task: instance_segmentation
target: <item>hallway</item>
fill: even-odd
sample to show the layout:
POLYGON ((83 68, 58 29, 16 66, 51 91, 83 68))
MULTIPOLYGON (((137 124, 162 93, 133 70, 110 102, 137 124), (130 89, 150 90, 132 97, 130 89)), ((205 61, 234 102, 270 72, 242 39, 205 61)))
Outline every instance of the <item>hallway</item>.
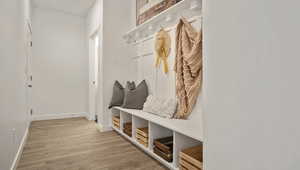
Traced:
POLYGON ((29 132, 29 136, 20 161, 17 170, 98 170, 147 170, 160 170, 165 168, 157 162, 145 154, 130 143, 118 135, 113 131, 101 133, 96 129, 94 122, 89 121, 84 118, 73 118, 71 119, 52 120, 32 122, 29 132))

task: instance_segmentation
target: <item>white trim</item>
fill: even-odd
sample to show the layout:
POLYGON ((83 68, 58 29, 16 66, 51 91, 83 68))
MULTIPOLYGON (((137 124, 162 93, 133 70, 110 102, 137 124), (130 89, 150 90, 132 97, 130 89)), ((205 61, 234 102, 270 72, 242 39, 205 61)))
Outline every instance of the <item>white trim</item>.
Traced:
POLYGON ((97 27, 96 27, 94 31, 91 31, 93 32, 89 35, 89 39, 94 39, 94 37, 98 34, 99 36, 100 26, 99 26, 97 27))
POLYGON ((12 165, 11 168, 11 170, 16 170, 21 157, 22 153, 28 137, 29 131, 29 125, 26 129, 25 133, 20 144, 17 152, 12 165))
POLYGON ((199 141, 203 141, 203 130, 202 123, 197 120, 199 119, 185 119, 187 120, 181 119, 171 119, 165 118, 149 113, 145 112, 141 110, 133 109, 127 109, 119 107, 114 107, 114 108, 126 113, 143 119, 151 122, 157 124, 166 128, 182 134, 189 137, 199 141))
POLYGON ((114 129, 111 127, 103 127, 102 130, 102 132, 106 132, 111 131, 114 129))
POLYGON ((95 121, 95 115, 94 115, 90 113, 87 115, 87 119, 91 121, 95 121))
POLYGON ((45 120, 62 119, 78 117, 84 117, 88 119, 89 119, 89 114, 85 113, 62 113, 60 114, 38 114, 32 115, 31 119, 32 121, 45 120))
POLYGON ((96 127, 100 132, 104 132, 111 131, 114 129, 111 127, 106 127, 102 125, 102 124, 98 122, 96 125, 96 127))

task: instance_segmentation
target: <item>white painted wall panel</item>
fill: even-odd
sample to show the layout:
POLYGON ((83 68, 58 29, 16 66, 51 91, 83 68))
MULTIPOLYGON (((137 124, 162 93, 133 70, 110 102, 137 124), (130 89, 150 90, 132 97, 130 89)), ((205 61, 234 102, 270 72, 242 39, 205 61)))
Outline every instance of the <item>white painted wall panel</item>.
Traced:
POLYGON ((135 0, 126 1, 122 0, 114 1, 109 1, 97 0, 87 18, 88 29, 87 33, 89 37, 93 33, 95 29, 100 28, 100 57, 102 68, 100 65, 99 78, 99 87, 101 86, 98 91, 97 114, 99 115, 100 124, 103 126, 105 130, 109 129, 111 118, 111 113, 108 107, 111 98, 114 81, 119 80, 123 85, 127 81, 137 80, 137 62, 131 58, 136 56, 136 52, 132 46, 129 46, 123 38, 123 34, 133 27, 135 26, 135 0))
MULTIPOLYGON (((146 80, 148 84, 150 93, 160 98, 176 98, 175 83, 176 78, 175 77, 174 67, 176 54, 176 29, 175 25, 169 25, 170 28, 172 28, 169 32, 171 39, 171 52, 168 58, 169 68, 169 73, 165 74, 163 71, 163 67, 162 63, 157 69, 155 66, 155 60, 156 54, 154 49, 155 35, 152 35, 153 38, 148 39, 144 41, 139 42, 136 46, 137 46, 137 59, 138 67, 137 66, 138 74, 138 80, 146 80), (152 53, 150 56, 146 54, 152 53), (138 57, 142 55, 144 57, 138 57)), ((195 108, 192 114, 191 113, 190 119, 194 119, 200 123, 202 123, 202 113, 203 107, 202 103, 203 103, 202 95, 201 93, 198 101, 195 108)), ((196 30, 200 31, 201 27, 201 21, 200 19, 192 23, 196 30)))
POLYGON ((205 77, 206 95, 206 108, 204 113, 205 127, 205 151, 204 162, 205 170, 295 170, 300 169, 300 144, 299 122, 300 118, 299 99, 300 94, 299 65, 300 61, 299 54, 300 25, 299 18, 299 10, 300 2, 291 0, 282 1, 274 0, 254 0, 248 1, 224 0, 206 0, 204 7, 205 11, 204 28, 204 53, 207 58, 207 64, 205 77))
POLYGON ((135 66, 132 57, 136 53, 132 49, 132 47, 128 45, 122 37, 125 32, 134 26, 135 20, 135 10, 129 10, 134 8, 134 2, 136 2, 132 0, 130 1, 119 0, 115 1, 103 1, 103 47, 102 45, 103 51, 103 93, 98 95, 103 95, 103 109, 98 111, 103 115, 103 125, 108 128, 111 118, 111 114, 108 108, 109 103, 111 99, 113 86, 115 80, 119 80, 123 84, 129 80, 135 80, 136 78, 135 66))
POLYGON ((0 0, 0 19, 1 23, 0 30, 0 92, 0 164, 0 170, 7 170, 11 168, 24 135, 29 123, 29 116, 26 112, 26 76, 25 72, 26 64, 26 49, 25 45, 27 40, 26 37, 26 20, 30 20, 30 2, 27 0, 0 0))
POLYGON ((34 114, 49 114, 72 113, 87 113, 88 89, 88 52, 86 38, 86 25, 84 18, 79 17, 52 10, 50 10, 35 8, 33 15, 33 40, 34 44, 33 49, 33 94, 34 114))
MULTIPOLYGON (((134 59, 133 61, 136 65, 137 66, 137 70, 143 70, 143 65, 142 61, 144 60, 140 59, 134 59)), ((136 82, 141 82, 143 80, 144 76, 144 72, 142 71, 138 71, 137 73, 137 77, 136 82)))
POLYGON ((137 71, 139 72, 143 72, 143 77, 139 78, 142 80, 145 79, 149 88, 149 93, 151 94, 155 94, 157 93, 156 88, 156 84, 155 86, 156 80, 155 82, 156 76, 156 71, 154 65, 155 62, 154 61, 152 55, 149 55, 142 57, 137 60, 143 61, 141 62, 142 66, 141 65, 142 70, 137 71))

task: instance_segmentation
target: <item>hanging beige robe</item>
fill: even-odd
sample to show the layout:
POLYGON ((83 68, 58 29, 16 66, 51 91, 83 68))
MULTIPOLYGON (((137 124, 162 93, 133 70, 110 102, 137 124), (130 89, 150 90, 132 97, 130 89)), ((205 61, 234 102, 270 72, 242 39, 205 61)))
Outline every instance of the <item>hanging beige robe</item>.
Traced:
POLYGON ((202 61, 202 32, 197 32, 193 27, 186 19, 182 18, 177 26, 176 37, 176 57, 175 61, 176 83, 176 93, 178 100, 178 108, 176 113, 174 117, 181 119, 187 119, 191 113, 196 103, 199 94, 201 89, 203 72, 202 61))

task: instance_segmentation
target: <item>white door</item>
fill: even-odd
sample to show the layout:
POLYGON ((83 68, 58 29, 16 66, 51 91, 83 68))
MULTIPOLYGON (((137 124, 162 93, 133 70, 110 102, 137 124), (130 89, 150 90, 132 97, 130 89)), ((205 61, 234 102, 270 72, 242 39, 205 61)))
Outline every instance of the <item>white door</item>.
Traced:
POLYGON ((25 46, 26 50, 26 81, 27 95, 26 93, 27 108, 28 118, 32 118, 31 117, 33 113, 32 95, 33 82, 32 67, 32 45, 33 47, 32 38, 32 30, 31 25, 28 21, 27 26, 26 42, 25 46))
POLYGON ((98 56, 99 39, 98 34, 94 34, 96 35, 92 37, 89 42, 89 106, 90 120, 95 120, 96 114, 96 100, 98 85, 98 67, 99 63, 98 56))

